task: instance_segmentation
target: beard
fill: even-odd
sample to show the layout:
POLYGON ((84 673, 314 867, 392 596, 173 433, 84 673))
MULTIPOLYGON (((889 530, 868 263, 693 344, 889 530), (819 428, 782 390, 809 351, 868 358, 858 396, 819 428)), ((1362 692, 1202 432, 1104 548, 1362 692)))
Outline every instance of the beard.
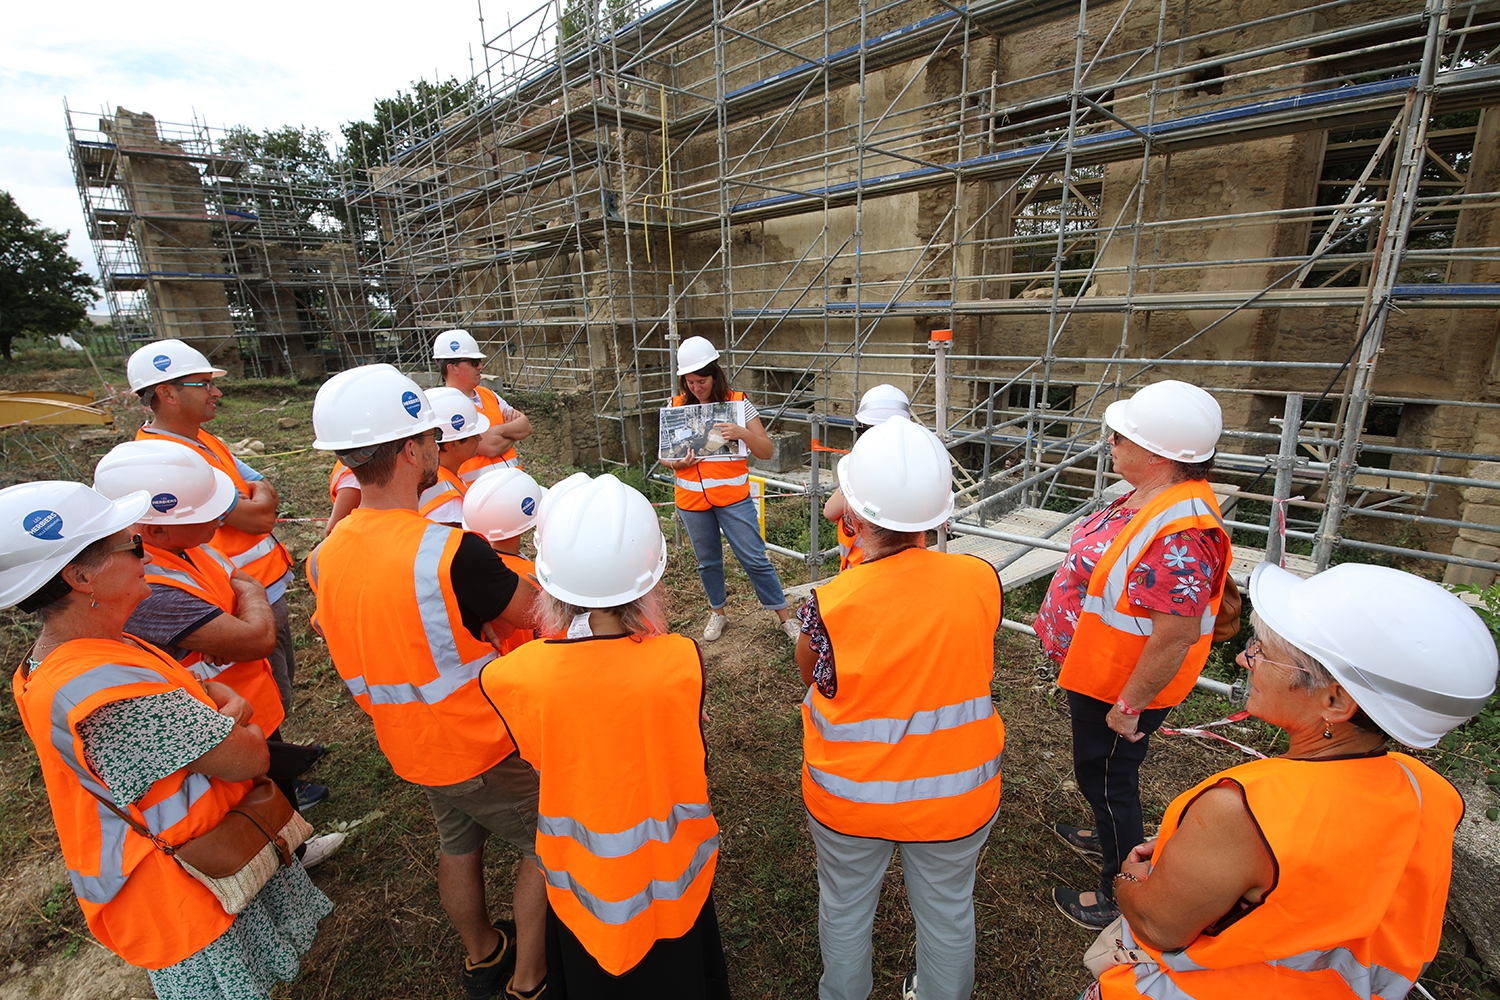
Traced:
POLYGON ((438 482, 438 473, 439 465, 435 459, 430 468, 424 468, 422 477, 419 483, 419 494, 435 486, 438 482))

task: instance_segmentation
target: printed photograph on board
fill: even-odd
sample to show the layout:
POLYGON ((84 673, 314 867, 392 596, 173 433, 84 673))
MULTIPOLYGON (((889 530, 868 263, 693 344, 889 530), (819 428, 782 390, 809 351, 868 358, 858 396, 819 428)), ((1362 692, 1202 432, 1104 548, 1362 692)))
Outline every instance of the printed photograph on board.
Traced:
POLYGON ((743 425, 743 405, 738 400, 718 403, 696 404, 660 409, 659 436, 659 458, 671 460, 682 460, 691 452, 700 460, 724 460, 744 457, 747 453, 744 442, 726 440, 715 428, 716 424, 729 423, 743 425))

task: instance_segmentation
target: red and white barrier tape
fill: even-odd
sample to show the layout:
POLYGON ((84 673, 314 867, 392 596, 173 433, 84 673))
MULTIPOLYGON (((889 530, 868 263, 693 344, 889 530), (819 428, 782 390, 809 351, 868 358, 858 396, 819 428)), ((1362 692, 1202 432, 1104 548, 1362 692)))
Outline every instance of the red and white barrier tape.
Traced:
POLYGON ((1265 759, 1266 755, 1253 748, 1211 731, 1209 728, 1240 722, 1250 717, 1250 713, 1244 709, 1225 718, 1204 724, 1198 727, 1187 727, 1183 728, 1161 727, 1159 731, 1166 735, 1179 735, 1220 741, 1258 759, 1265 759))

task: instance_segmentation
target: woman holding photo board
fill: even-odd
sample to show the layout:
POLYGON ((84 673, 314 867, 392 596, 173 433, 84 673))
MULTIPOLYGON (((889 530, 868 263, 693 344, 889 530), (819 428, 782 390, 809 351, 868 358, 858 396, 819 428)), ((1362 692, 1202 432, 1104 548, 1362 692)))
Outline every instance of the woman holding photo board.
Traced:
POLYGON ((750 578, 762 606, 776 614, 789 640, 796 642, 799 626, 791 620, 779 578, 767 557, 755 506, 749 495, 748 466, 744 451, 761 459, 770 458, 773 448, 755 407, 741 392, 731 390, 716 348, 703 337, 690 337, 678 348, 679 394, 672 398, 671 407, 716 403, 738 403, 742 411, 739 421, 714 423, 713 435, 721 438, 739 455, 723 458, 700 458, 692 448, 680 459, 661 458, 662 464, 674 470, 676 510, 688 532, 712 612, 704 631, 705 642, 719 639, 728 623, 721 534, 728 539, 731 549, 750 578), (743 442, 743 450, 734 443, 743 442))

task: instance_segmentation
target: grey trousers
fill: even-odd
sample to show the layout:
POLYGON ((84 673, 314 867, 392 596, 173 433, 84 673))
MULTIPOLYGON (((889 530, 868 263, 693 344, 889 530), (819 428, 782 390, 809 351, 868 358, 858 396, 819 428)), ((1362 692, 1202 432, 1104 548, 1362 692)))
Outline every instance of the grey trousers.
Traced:
POLYGON ((288 598, 284 595, 270 605, 276 622, 276 647, 269 658, 273 675, 277 685, 284 710, 288 715, 291 711, 293 696, 292 686, 295 674, 293 639, 289 621, 288 598))
MULTIPOLYGON (((906 890, 916 926, 917 997, 921 1000, 966 1000, 973 991, 975 942, 973 894, 976 860, 996 819, 992 817, 979 831, 958 841, 899 844, 906 890)), ((847 836, 825 827, 809 815, 808 824, 817 852, 819 891, 819 938, 824 970, 819 982, 819 1000, 866 1000, 872 989, 872 929, 883 880, 896 842, 847 836)))

